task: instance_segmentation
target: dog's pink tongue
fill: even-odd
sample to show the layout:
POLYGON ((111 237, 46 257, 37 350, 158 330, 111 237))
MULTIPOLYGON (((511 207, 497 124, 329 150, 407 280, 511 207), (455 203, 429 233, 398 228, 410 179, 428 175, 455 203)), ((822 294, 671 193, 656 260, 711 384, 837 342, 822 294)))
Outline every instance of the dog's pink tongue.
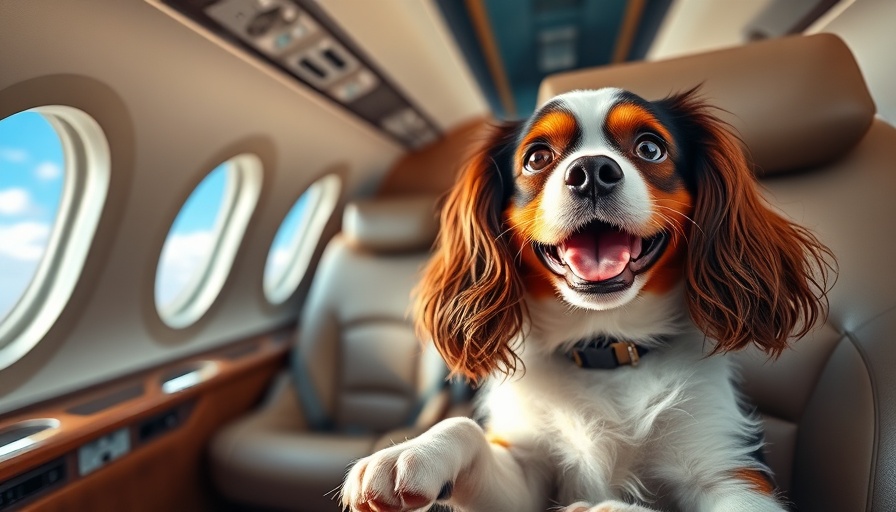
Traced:
POLYGON ((603 281, 617 276, 624 271, 632 256, 632 235, 614 230, 604 230, 598 233, 592 232, 576 233, 564 242, 560 248, 565 262, 579 278, 589 281, 603 281))

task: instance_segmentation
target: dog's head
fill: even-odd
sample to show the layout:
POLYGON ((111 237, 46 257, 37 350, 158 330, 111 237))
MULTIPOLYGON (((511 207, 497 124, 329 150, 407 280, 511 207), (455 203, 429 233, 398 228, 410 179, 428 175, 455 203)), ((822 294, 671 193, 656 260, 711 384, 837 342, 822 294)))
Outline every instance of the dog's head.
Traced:
POLYGON ((442 209, 440 238, 417 293, 417 319, 421 331, 430 335, 453 370, 476 380, 496 370, 512 371, 517 361, 509 342, 520 333, 526 320, 524 296, 558 296, 576 309, 605 310, 622 307, 640 295, 670 293, 683 280, 691 318, 704 333, 717 341, 715 351, 735 350, 753 343, 775 356, 785 348, 791 336, 803 336, 823 312, 828 250, 810 233, 769 209, 758 191, 742 147, 694 91, 651 102, 618 88, 564 93, 541 107, 528 121, 495 127, 482 148, 465 168, 442 209))

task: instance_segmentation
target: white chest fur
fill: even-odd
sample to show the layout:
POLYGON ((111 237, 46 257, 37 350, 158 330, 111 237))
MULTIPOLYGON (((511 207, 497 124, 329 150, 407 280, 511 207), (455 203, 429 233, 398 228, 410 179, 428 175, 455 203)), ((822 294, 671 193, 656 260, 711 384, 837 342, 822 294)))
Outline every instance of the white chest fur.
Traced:
POLYGON ((630 496, 649 503, 662 483, 679 478, 711 478, 732 468, 707 467, 707 461, 723 461, 736 467, 749 457, 749 450, 735 448, 740 445, 734 437, 747 435, 754 423, 738 409, 729 360, 720 356, 703 358, 701 337, 689 334, 669 340, 668 347, 655 349, 643 357, 638 367, 623 367, 613 370, 590 370, 577 368, 561 354, 522 357, 526 367, 525 375, 491 383, 484 390, 479 409, 487 416, 487 429, 510 443, 516 455, 550 477, 559 503, 581 500, 592 501, 630 496), (724 450, 719 456, 705 457, 707 450, 724 450))

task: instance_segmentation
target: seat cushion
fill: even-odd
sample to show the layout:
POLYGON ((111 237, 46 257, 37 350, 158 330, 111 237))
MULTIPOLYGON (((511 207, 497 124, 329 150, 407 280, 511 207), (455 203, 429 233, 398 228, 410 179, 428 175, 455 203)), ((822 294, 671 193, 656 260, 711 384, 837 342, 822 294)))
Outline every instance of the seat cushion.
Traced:
POLYGON ((423 403, 443 385, 448 370, 431 343, 424 346, 417 337, 409 313, 412 290, 419 279, 419 271, 429 258, 428 250, 436 233, 435 200, 433 196, 361 201, 349 204, 344 215, 344 232, 331 240, 321 259, 313 284, 303 308, 292 364, 293 378, 311 429, 350 433, 363 432, 380 433, 412 424, 423 403))
POLYGON ((227 497, 237 502, 286 510, 311 511, 338 511, 334 490, 342 480, 348 467, 355 461, 370 454, 379 436, 349 436, 310 432, 299 428, 304 422, 291 385, 280 382, 272 391, 274 396, 257 412, 225 427, 213 440, 210 450, 212 476, 218 490, 227 497))
POLYGON ((211 474, 216 488, 226 497, 236 502, 257 507, 268 507, 278 510, 294 510, 304 512, 336 512, 339 508, 335 499, 348 467, 357 460, 379 450, 418 436, 443 416, 444 411, 436 416, 423 414, 420 422, 414 425, 377 434, 361 435, 347 435, 309 432, 288 372, 284 372, 275 382, 266 401, 256 412, 225 427, 215 437, 210 447, 211 474))
POLYGON ((369 251, 386 253, 401 252, 426 252, 432 244, 438 231, 435 196, 426 195, 379 199, 357 200, 347 205, 343 215, 343 234, 350 243, 357 248, 369 251))
POLYGON ((271 432, 262 425, 249 421, 249 425, 235 425, 218 436, 216 444, 223 450, 229 449, 230 464, 215 464, 214 471, 218 490, 237 502, 301 511, 338 510, 336 503, 338 487, 334 488, 334 482, 340 482, 353 462, 371 453, 376 439, 370 436, 350 437, 334 435, 290 432, 271 432))
POLYGON ((330 243, 318 268, 317 276, 305 304, 296 347, 293 352, 292 369, 303 407, 311 422, 312 428, 351 432, 380 432, 405 426, 412 422, 420 404, 443 384, 447 369, 430 343, 426 351, 416 336, 408 314, 411 291, 417 281, 417 273, 429 255, 419 253, 386 255, 356 250, 343 236, 337 236, 330 243))
POLYGON ((896 444, 882 441, 896 437, 896 401, 884 398, 896 387, 896 347, 892 338, 893 317, 896 310, 896 272, 892 272, 892 256, 896 250, 889 223, 896 218, 896 205, 891 196, 896 187, 892 150, 896 143, 896 129, 876 119, 860 143, 844 156, 814 171, 764 179, 769 199, 790 217, 812 229, 837 257, 839 276, 829 295, 830 307, 827 326, 800 341, 775 364, 751 365, 744 370, 749 392, 761 407, 798 423, 797 442, 794 451, 792 499, 803 510, 893 510, 896 494, 896 444), (812 387, 791 384, 800 380, 812 387))

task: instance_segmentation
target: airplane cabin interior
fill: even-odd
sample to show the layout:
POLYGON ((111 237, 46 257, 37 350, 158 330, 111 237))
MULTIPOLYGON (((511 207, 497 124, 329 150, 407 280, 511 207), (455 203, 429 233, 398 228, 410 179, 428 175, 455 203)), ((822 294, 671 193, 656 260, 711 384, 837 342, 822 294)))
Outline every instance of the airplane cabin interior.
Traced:
POLYGON ((870 0, 0 0, 0 511, 341 511, 340 489, 350 465, 374 452, 420 435, 445 418, 471 416, 478 389, 454 377, 431 342, 421 338, 410 315, 412 297, 439 231, 438 207, 492 124, 527 118, 558 93, 618 86, 653 101, 698 86, 743 142, 768 203, 815 233, 837 258, 826 317, 774 360, 751 347, 730 355, 740 367, 741 388, 764 428, 763 459, 774 474, 777 495, 788 511, 896 511, 896 281, 889 224, 896 218, 896 58, 896 1, 870 0))

